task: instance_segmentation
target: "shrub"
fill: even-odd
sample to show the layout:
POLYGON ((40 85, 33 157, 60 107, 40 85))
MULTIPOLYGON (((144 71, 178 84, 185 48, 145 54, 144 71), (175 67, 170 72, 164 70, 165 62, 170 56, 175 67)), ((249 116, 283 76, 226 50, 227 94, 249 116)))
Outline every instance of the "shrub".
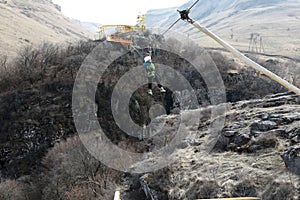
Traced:
POLYGON ((38 61, 39 63, 39 69, 40 77, 43 81, 46 71, 46 69, 52 65, 56 65, 59 64, 58 61, 58 57, 59 47, 53 44, 49 43, 44 43, 39 47, 40 53, 40 60, 38 61))
POLYGON ((39 72, 38 73, 39 58, 39 54, 40 54, 39 50, 33 48, 33 46, 25 46, 19 53, 16 63, 17 69, 19 70, 20 74, 25 81, 29 81, 30 84, 32 84, 37 80, 39 72))
POLYGON ((43 165, 48 169, 41 176, 41 186, 43 194, 43 199, 95 199, 108 195, 113 194, 113 190, 110 190, 111 185, 117 183, 120 176, 119 173, 106 167, 99 161, 90 155, 81 142, 78 136, 74 136, 74 137, 55 145, 47 154, 43 160, 43 165), (105 193, 106 189, 110 192, 105 193))
POLYGON ((299 199, 299 191, 295 190, 295 188, 292 183, 285 182, 283 181, 279 181, 275 180, 265 189, 262 195, 262 199, 267 200, 294 200, 299 199))
POLYGON ((16 199, 23 200, 23 199, 25 200, 26 198, 23 193, 24 193, 24 189, 22 185, 16 181, 14 180, 6 180, 0 184, 0 200, 11 200, 16 199))
POLYGON ((31 45, 23 47, 19 52, 16 58, 8 64, 8 57, 4 56, 0 58, 0 91, 2 92, 18 88, 22 88, 31 86, 37 83, 41 83, 55 79, 60 79, 65 80, 69 78, 73 80, 79 68, 86 57, 95 47, 97 43, 90 41, 81 41, 71 44, 64 48, 51 43, 45 42, 36 47, 31 45))
POLYGON ((18 83, 20 80, 18 73, 15 67, 10 63, 8 63, 8 57, 4 55, 4 56, 0 58, 0 91, 3 92, 16 87, 18 84, 18 83))
POLYGON ((36 199, 40 199, 39 195, 35 187, 28 181, 24 182, 15 180, 6 180, 0 183, 0 200, 25 200, 36 199))

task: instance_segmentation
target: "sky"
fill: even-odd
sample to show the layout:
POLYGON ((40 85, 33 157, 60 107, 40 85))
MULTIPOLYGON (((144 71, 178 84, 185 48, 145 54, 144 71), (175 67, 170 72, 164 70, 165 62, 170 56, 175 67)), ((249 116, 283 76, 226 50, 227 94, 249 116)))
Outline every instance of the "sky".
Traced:
POLYGON ((94 22, 104 24, 125 24, 134 25, 138 14, 146 13, 147 10, 163 8, 174 7, 179 7, 190 0, 75 0, 51 0, 55 3, 61 6, 63 14, 68 17, 80 20, 86 22, 94 22))

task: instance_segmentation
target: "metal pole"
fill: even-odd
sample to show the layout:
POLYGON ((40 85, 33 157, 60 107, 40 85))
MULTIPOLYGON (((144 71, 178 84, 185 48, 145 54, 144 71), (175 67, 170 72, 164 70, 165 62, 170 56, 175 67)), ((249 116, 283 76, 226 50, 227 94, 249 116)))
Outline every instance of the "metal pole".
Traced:
POLYGON ((206 28, 202 26, 197 22, 189 18, 188 22, 201 31, 216 41, 226 49, 232 53, 234 55, 242 60, 256 70, 267 76, 271 79, 277 82, 289 90, 299 95, 300 95, 300 89, 280 77, 257 63, 250 59, 226 42, 212 32, 206 28))

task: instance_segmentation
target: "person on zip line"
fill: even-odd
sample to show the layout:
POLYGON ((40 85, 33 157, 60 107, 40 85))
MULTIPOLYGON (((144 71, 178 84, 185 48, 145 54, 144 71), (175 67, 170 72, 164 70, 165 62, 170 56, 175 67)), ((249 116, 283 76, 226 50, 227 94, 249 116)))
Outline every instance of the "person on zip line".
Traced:
POLYGON ((156 69, 154 63, 153 65, 151 56, 147 56, 144 58, 144 62, 143 66, 144 66, 146 70, 146 74, 148 79, 148 89, 147 93, 150 95, 153 95, 152 89, 152 85, 154 79, 157 83, 161 93, 165 93, 166 91, 160 83, 160 78, 158 74, 156 73, 156 69))

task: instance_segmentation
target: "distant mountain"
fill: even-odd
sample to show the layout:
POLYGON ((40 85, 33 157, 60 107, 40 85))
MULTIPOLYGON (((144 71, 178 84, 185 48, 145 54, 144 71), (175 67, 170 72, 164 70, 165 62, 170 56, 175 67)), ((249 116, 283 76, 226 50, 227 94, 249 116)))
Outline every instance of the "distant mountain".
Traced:
POLYGON ((91 32, 92 35, 93 33, 94 39, 98 39, 99 35, 99 28, 101 25, 100 23, 90 22, 83 22, 79 20, 73 19, 73 21, 90 32, 91 32))
MULTIPOLYGON (((243 50, 248 50, 250 42, 251 33, 255 33, 259 34, 256 45, 259 49, 261 43, 267 53, 286 54, 293 56, 297 56, 300 50, 299 46, 300 42, 300 0, 266 0, 262 1, 248 0, 221 0, 217 1, 205 0, 200 0, 191 11, 190 17, 194 19, 214 32, 232 44, 243 50)), ((148 27, 168 27, 180 17, 176 9, 182 10, 186 9, 196 1, 192 0, 178 8, 172 8, 148 11, 146 23, 148 27)), ((217 45, 193 27, 193 26, 181 21, 171 30, 184 33, 197 40, 204 46, 211 46, 216 47, 217 45)))
POLYGON ((93 38, 93 33, 90 32, 63 15, 60 11, 60 6, 55 4, 50 0, 0 0, 0 21, 1 19, 0 28, 0 56, 6 55, 10 57, 15 56, 21 47, 32 44, 35 45, 48 41, 49 42, 60 43, 68 41, 78 40, 82 39, 93 38))

